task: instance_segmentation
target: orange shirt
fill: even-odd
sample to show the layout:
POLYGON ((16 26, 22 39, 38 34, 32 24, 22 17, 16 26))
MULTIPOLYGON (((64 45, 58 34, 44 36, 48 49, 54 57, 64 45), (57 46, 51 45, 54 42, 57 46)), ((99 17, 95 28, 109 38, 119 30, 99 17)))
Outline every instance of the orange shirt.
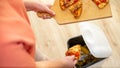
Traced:
POLYGON ((13 67, 11 66, 16 67, 35 67, 34 55, 35 47, 35 39, 34 34, 31 28, 27 15, 25 7, 22 1, 23 0, 0 0, 0 68, 3 67, 13 67))

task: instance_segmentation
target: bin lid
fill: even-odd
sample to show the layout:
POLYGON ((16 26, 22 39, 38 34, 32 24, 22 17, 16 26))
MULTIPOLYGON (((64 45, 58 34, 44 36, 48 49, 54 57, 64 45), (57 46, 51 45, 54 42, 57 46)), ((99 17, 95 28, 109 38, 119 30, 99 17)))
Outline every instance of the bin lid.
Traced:
POLYGON ((104 33, 101 29, 99 29, 101 28, 96 25, 92 23, 82 22, 84 23, 80 23, 80 31, 82 34, 84 40, 86 44, 86 45, 90 51, 93 56, 97 58, 104 58, 110 56, 112 52, 111 48, 107 39, 104 33))

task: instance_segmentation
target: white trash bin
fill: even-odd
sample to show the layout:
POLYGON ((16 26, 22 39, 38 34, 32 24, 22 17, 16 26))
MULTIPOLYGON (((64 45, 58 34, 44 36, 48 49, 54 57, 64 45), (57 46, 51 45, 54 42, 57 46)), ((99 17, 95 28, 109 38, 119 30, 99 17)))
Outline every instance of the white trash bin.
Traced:
POLYGON ((76 65, 77 68, 85 68, 91 65, 104 59, 110 56, 112 52, 112 50, 108 41, 104 33, 100 28, 100 27, 97 26, 93 24, 89 23, 84 22, 86 23, 80 23, 80 29, 81 35, 76 37, 70 38, 68 41, 68 48, 69 48, 77 44, 80 44, 81 46, 81 50, 84 50, 82 51, 81 52, 81 57, 76 65), (85 49, 87 51, 88 49, 89 53, 84 53, 85 49))

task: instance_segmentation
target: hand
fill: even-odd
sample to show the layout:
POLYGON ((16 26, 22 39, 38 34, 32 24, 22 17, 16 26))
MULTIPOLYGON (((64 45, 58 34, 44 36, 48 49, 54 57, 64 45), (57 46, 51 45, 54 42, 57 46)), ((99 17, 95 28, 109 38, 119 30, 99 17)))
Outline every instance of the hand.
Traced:
POLYGON ((54 11, 53 11, 50 9, 51 5, 49 5, 42 3, 36 3, 34 10, 35 11, 36 11, 38 16, 44 19, 47 19, 53 17, 55 15, 54 11))
POLYGON ((77 63, 77 60, 75 60, 75 56, 67 56, 64 58, 55 60, 43 61, 37 62, 36 64, 38 68, 74 68, 76 63, 77 63))
POLYGON ((24 2, 25 5, 27 10, 32 11, 30 10, 37 12, 37 16, 39 12, 39 17, 44 18, 42 19, 47 19, 52 17, 55 16, 54 10, 53 12, 50 8, 51 6, 52 5, 48 5, 43 3, 31 2, 24 2))
POLYGON ((75 60, 75 56, 67 56, 63 59, 62 59, 64 63, 64 65, 65 67, 63 68, 74 68, 76 63, 77 63, 77 60, 75 60))

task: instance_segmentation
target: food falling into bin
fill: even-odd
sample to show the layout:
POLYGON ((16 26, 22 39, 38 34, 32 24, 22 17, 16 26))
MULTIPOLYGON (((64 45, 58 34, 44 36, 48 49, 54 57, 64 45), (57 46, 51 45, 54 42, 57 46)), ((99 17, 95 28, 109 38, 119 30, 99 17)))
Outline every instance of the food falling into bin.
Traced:
POLYGON ((80 45, 76 45, 68 49, 67 53, 66 51, 66 56, 68 56, 75 55, 75 59, 78 60, 79 60, 80 57, 81 47, 80 45))

